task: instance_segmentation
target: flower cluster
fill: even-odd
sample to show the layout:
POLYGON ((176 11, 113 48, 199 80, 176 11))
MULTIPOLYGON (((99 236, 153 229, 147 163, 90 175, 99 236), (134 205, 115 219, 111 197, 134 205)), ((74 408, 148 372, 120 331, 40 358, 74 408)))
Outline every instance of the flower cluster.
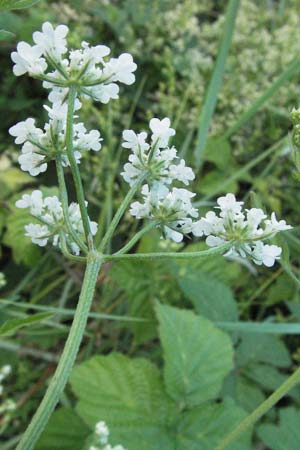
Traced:
POLYGON ((82 42, 80 49, 68 51, 67 41, 68 27, 64 25, 60 25, 55 28, 48 21, 42 25, 42 31, 33 32, 34 45, 32 46, 25 42, 20 42, 17 47, 17 51, 12 53, 12 59, 14 63, 13 71, 17 77, 26 73, 32 76, 43 80, 43 84, 45 88, 51 89, 49 100, 53 103, 63 104, 67 97, 70 85, 75 85, 80 96, 92 98, 103 103, 108 103, 109 100, 118 98, 119 89, 118 82, 129 85, 135 82, 135 77, 133 73, 137 67, 129 53, 123 53, 117 58, 107 59, 111 49, 104 45, 91 46, 86 42, 82 42))
POLYGON ((145 172, 149 172, 149 178, 153 181, 158 181, 165 184, 169 184, 176 180, 182 182, 186 185, 196 177, 190 167, 186 167, 183 159, 178 160, 177 151, 174 146, 168 147, 170 137, 175 136, 175 130, 170 127, 170 120, 168 117, 161 120, 154 118, 150 120, 149 127, 152 132, 151 139, 151 144, 146 142, 147 136, 147 132, 142 132, 137 134, 132 130, 125 130, 123 133, 123 141, 122 146, 132 151, 129 157, 129 162, 125 164, 122 174, 124 180, 132 186, 137 179, 145 172))
MULTIPOLYGON (((55 159, 56 155, 60 155, 64 166, 68 166, 69 162, 66 151, 66 141, 65 137, 67 108, 67 104, 60 105, 56 103, 53 107, 48 109, 49 117, 49 123, 45 124, 44 130, 36 127, 34 118, 30 118, 18 123, 10 128, 9 132, 15 139, 15 144, 22 144, 22 152, 18 159, 22 170, 30 173, 30 175, 35 176, 47 170, 47 165, 50 160, 55 159)), ((74 136, 73 140, 74 154, 77 163, 79 163, 82 156, 82 152, 91 150, 98 151, 101 149, 101 143, 102 139, 98 130, 87 131, 83 123, 79 122, 74 124, 73 129, 74 136)))
MULTIPOLYGON (((36 219, 38 223, 31 223, 25 226, 25 235, 31 238, 32 242, 42 247, 45 246, 50 239, 54 246, 61 246, 61 233, 62 233, 68 247, 72 253, 78 255, 80 250, 78 246, 73 240, 69 234, 66 226, 61 203, 56 195, 43 198, 43 194, 40 190, 36 190, 29 194, 24 194, 21 199, 16 202, 17 208, 29 208, 30 214, 36 219)), ((80 235, 84 232, 79 206, 77 203, 71 203, 68 209, 68 213, 70 222, 74 231, 80 235)), ((97 223, 90 220, 90 226, 93 236, 97 231, 97 223)))
POLYGON ((122 445, 118 445, 114 446, 110 445, 108 441, 109 439, 109 430, 105 422, 104 421, 100 421, 95 425, 94 438, 94 443, 89 448, 89 450, 125 450, 123 446, 122 445))
POLYGON ((216 208, 220 210, 219 214, 213 211, 209 211, 206 216, 193 223, 192 231, 195 236, 206 236, 206 242, 208 246, 212 247, 221 245, 227 242, 232 242, 232 246, 227 255, 237 255, 243 258, 250 257, 256 264, 271 267, 280 256, 282 251, 279 246, 266 244, 263 242, 275 236, 278 232, 288 230, 292 228, 283 220, 277 221, 274 211, 269 220, 262 209, 257 208, 253 208, 243 211, 242 207, 243 203, 236 200, 235 196, 230 193, 225 196, 221 197, 217 200, 218 205, 216 208))
POLYGON ((186 166, 184 160, 178 158, 175 146, 169 147, 169 139, 175 135, 175 130, 170 127, 170 119, 166 118, 162 120, 152 118, 149 125, 152 132, 150 144, 146 142, 147 132, 136 133, 132 130, 124 130, 123 135, 123 147, 130 149, 131 153, 122 173, 123 178, 131 186, 144 175, 148 183, 143 186, 141 192, 143 199, 143 203, 137 202, 132 203, 130 213, 138 219, 148 218, 157 222, 157 226, 161 226, 164 236, 178 243, 183 239, 183 235, 191 231, 192 218, 198 217, 198 212, 192 207, 191 200, 195 194, 183 188, 169 187, 175 180, 187 185, 196 177, 191 168, 186 166))

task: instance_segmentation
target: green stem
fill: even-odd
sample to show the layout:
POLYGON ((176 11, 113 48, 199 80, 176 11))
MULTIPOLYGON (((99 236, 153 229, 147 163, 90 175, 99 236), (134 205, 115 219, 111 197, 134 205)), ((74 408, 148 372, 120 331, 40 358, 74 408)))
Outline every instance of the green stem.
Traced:
POLYGON ((64 256, 69 259, 73 261, 80 262, 86 262, 86 257, 77 256, 70 253, 67 246, 66 239, 66 238, 63 232, 61 232, 60 235, 60 239, 61 249, 64 256))
POLYGON ((149 224, 144 227, 132 237, 126 245, 121 248, 118 252, 114 253, 114 256, 118 256, 128 252, 141 238, 142 236, 151 230, 159 225, 159 221, 151 221, 149 224))
POLYGON ((16 450, 33 450, 40 435, 44 429, 52 413, 60 398, 69 377, 76 358, 86 325, 87 319, 92 301, 98 275, 102 262, 97 254, 91 252, 88 256, 88 260, 87 264, 81 292, 70 332, 57 368, 44 397, 31 422, 25 432, 16 450))
POLYGON ((192 259, 221 254, 233 246, 233 242, 229 242, 225 244, 217 247, 211 248, 207 250, 195 252, 165 252, 145 253, 123 254, 103 255, 103 260, 106 261, 132 260, 158 259, 192 259))
POLYGON ((223 450, 227 448, 229 444, 236 440, 240 435, 242 433, 256 422, 278 402, 288 392, 296 385, 300 383, 300 368, 295 373, 288 378, 272 395, 268 398, 254 411, 247 417, 229 434, 222 441, 214 450, 223 450))
POLYGON ((56 159, 56 165, 58 180, 60 199, 61 200, 64 218, 68 232, 73 239, 76 244, 80 247, 82 251, 87 252, 87 246, 80 237, 75 231, 70 221, 69 214, 69 207, 67 190, 65 181, 63 168, 60 155, 58 155, 56 159))
POLYGON ((75 103, 77 92, 77 86, 71 85, 69 89, 68 100, 68 107, 66 129, 66 149, 74 182, 75 187, 83 224, 83 226, 89 249, 93 249, 93 239, 90 228, 90 224, 88 216, 87 211, 83 187, 80 172, 74 155, 73 146, 73 132, 74 110, 75 103))
POLYGON ((103 251, 108 243, 112 237, 114 232, 122 217, 128 207, 136 192, 142 183, 146 178, 149 172, 145 172, 139 177, 130 189, 118 209, 114 217, 103 238, 99 248, 100 251, 103 251))

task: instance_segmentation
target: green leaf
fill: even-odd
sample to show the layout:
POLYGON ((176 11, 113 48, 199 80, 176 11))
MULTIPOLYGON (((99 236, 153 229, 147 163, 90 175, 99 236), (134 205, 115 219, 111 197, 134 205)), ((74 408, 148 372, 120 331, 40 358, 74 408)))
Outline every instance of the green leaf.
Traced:
POLYGON ((228 141, 224 139, 218 138, 209 138, 205 150, 205 160, 214 163, 218 168, 222 170, 226 170, 230 167, 231 168, 234 163, 232 156, 232 150, 230 145, 228 141))
POLYGON ((206 96, 200 119, 200 124, 198 130, 197 144, 195 150, 195 164, 198 169, 200 167, 205 149, 210 125, 217 101, 217 99, 221 86, 223 77, 225 70, 226 62, 230 47, 234 29, 237 14, 239 6, 239 0, 230 0, 228 4, 225 21, 223 37, 219 49, 217 58, 212 76, 208 87, 206 96))
POLYGON ((300 411, 292 407, 281 409, 279 413, 280 421, 279 425, 268 424, 260 426, 258 429, 258 435, 263 442, 267 445, 270 450, 299 450, 300 436, 300 429, 299 425, 300 421, 300 411))
POLYGON ((0 41, 3 41, 12 39, 15 35, 9 31, 2 29, 0 31, 0 41))
POLYGON ((62 408, 54 412, 46 428, 36 446, 36 450, 82 450, 87 438, 92 432, 92 431, 75 412, 68 408, 62 408))
MULTIPOLYGON (((180 421, 178 428, 178 444, 176 448, 180 450, 212 450, 239 422, 244 419, 245 415, 244 411, 235 405, 231 399, 227 399, 223 404, 207 404, 201 407, 193 409, 185 413, 180 421)), ((230 446, 230 450, 251 450, 250 437, 251 431, 248 431, 240 438, 230 446)))
POLYGON ((159 372, 155 365, 144 359, 131 359, 116 352, 107 356, 97 356, 75 368, 71 377, 71 386, 79 400, 76 409, 81 418, 92 428, 100 420, 105 420, 111 431, 111 442, 115 445, 121 442, 123 446, 132 450, 151 450, 172 449, 174 445, 174 439, 170 433, 168 427, 174 420, 175 414, 175 405, 165 392, 162 380, 159 372))
POLYGON ((17 264, 22 263, 26 265, 31 266, 35 264, 38 259, 40 255, 40 250, 37 245, 32 244, 30 238, 26 237, 24 229, 25 225, 29 224, 35 220, 31 217, 26 209, 18 209, 13 207, 6 224, 7 228, 4 237, 3 241, 5 245, 9 246, 12 250, 14 259, 17 264))
POLYGON ((172 398, 181 404, 191 406, 195 406, 216 397, 221 389, 224 378, 232 368, 233 351, 230 339, 226 334, 214 327, 212 323, 201 317, 195 315, 192 311, 182 310, 165 305, 157 304, 156 310, 159 322, 159 332, 164 354, 165 365, 164 370, 164 376, 167 391, 172 398))
POLYGON ((300 334, 300 323, 286 323, 258 322, 244 322, 240 321, 238 322, 216 322, 215 325, 227 331, 237 331, 245 333, 268 334, 300 334))
POLYGON ((19 329, 26 326, 29 326, 52 316, 54 314, 48 313, 39 313, 20 319, 12 319, 5 322, 0 326, 0 336, 9 336, 13 334, 19 329))
POLYGON ((18 9, 27 8, 39 2, 41 0, 0 0, 0 10, 9 10, 18 9))
POLYGON ((236 302, 233 296, 231 289, 211 275, 197 271, 189 271, 183 276, 179 277, 178 281, 181 288, 184 293, 194 305, 196 312, 213 321, 234 321, 238 319, 238 314, 236 302))
POLYGON ((253 334, 243 334, 241 343, 237 349, 236 360, 239 367, 248 365, 254 362, 261 362, 270 364, 276 367, 289 367, 291 363, 291 359, 288 351, 285 345, 278 337, 264 334, 261 335, 259 339, 253 334))

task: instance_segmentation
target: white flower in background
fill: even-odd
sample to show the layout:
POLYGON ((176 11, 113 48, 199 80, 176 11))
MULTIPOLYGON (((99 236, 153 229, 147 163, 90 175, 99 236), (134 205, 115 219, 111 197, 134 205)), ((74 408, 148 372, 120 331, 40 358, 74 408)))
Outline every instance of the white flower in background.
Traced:
POLYGON ((37 46, 42 52, 45 56, 49 56, 59 60, 63 54, 65 54, 67 50, 67 44, 66 37, 69 31, 68 27, 64 25, 60 25, 53 29, 52 23, 46 22, 42 25, 42 32, 37 31, 33 33, 33 40, 37 46))
POLYGON ((184 235, 191 232, 192 228, 192 218, 198 218, 198 211, 192 206, 191 199, 196 195, 185 189, 180 189, 174 188, 170 190, 162 184, 156 184, 150 189, 148 185, 144 185, 142 189, 143 203, 139 202, 135 202, 131 204, 130 211, 131 215, 139 219, 148 219, 157 221, 157 226, 161 227, 164 234, 167 238, 177 242, 181 242, 184 235))
POLYGON ((15 76, 20 76, 26 73, 33 76, 39 76, 43 74, 47 68, 47 64, 44 58, 40 57, 43 53, 42 49, 37 46, 31 46, 25 42, 20 42, 17 46, 17 51, 12 53, 11 58, 14 63, 13 72, 15 76))
MULTIPOLYGON (((20 165, 22 170, 29 172, 31 176, 36 176, 46 171, 48 166, 48 162, 55 158, 58 153, 62 156, 64 166, 68 166, 69 162, 66 151, 65 134, 66 126, 67 104, 63 103, 54 103, 52 108, 46 107, 50 118, 49 123, 46 123, 43 130, 35 126, 35 120, 30 118, 15 125, 9 129, 9 133, 15 137, 15 143, 22 144, 22 152, 18 159, 20 165)), ((83 123, 74 123, 73 128, 74 155, 77 163, 80 163, 83 151, 99 151, 101 148, 101 143, 102 139, 99 131, 95 130, 87 131, 83 123)), ((80 108, 80 102, 75 103, 75 109, 80 108)))
MULTIPOLYGON (((60 238, 59 233, 63 232, 65 236, 67 244, 72 253, 79 254, 79 248, 76 243, 72 241, 71 237, 67 233, 64 221, 62 206, 57 196, 47 197, 43 198, 43 194, 40 190, 36 190, 29 194, 24 194, 21 199, 16 202, 16 207, 24 209, 29 208, 30 214, 40 223, 30 223, 24 227, 25 229, 25 235, 30 238, 32 242, 42 247, 47 245, 50 240, 54 246, 60 246, 60 238)), ((75 233, 83 234, 83 226, 79 206, 77 203, 70 203, 68 210, 69 218, 75 233)), ((95 236, 98 226, 96 222, 90 221, 91 233, 95 236)))
POLYGON ((93 445, 89 446, 89 450, 125 450, 125 448, 121 445, 112 446, 108 441, 110 432, 105 422, 104 421, 100 421, 95 425, 94 434, 93 445))
POLYGON ((179 181, 187 185, 196 177, 191 168, 186 166, 182 158, 178 163, 177 150, 173 147, 168 147, 170 137, 175 134, 175 130, 170 127, 170 121, 167 117, 162 120, 155 118, 150 120, 150 127, 153 133, 151 137, 151 145, 146 141, 148 133, 144 132, 137 134, 132 130, 127 130, 123 131, 123 140, 122 147, 129 149, 133 152, 129 155, 129 162, 124 165, 124 170, 121 174, 126 182, 132 186, 137 179, 145 172, 149 172, 149 182, 159 181, 161 183, 170 184, 175 180, 179 181))
POLYGON ((206 236, 206 244, 211 247, 218 246, 233 240, 233 245, 228 254, 233 256, 250 257, 256 264, 271 267, 280 256, 282 249, 275 245, 264 244, 264 241, 274 237, 278 232, 288 230, 292 228, 283 220, 277 221, 275 213, 272 213, 271 219, 266 219, 266 215, 260 208, 253 208, 249 210, 243 210, 243 202, 238 202, 233 194, 228 194, 220 198, 216 201, 219 206, 215 208, 220 210, 219 216, 213 211, 209 211, 206 216, 193 223, 192 227, 192 231, 195 236, 206 236))
POLYGON ((105 422, 103 421, 99 421, 95 426, 95 433, 99 438, 100 445, 101 444, 107 444, 109 436, 109 430, 105 422))
POLYGON ((96 101, 108 103, 110 99, 117 99, 119 91, 118 83, 129 85, 135 82, 134 73, 137 67, 129 53, 123 53, 119 57, 106 60, 110 52, 109 48, 104 45, 91 46, 83 40, 79 49, 68 51, 67 42, 68 26, 60 25, 55 28, 48 21, 42 25, 42 31, 33 32, 33 40, 36 45, 31 46, 25 42, 18 43, 17 52, 12 52, 12 59, 15 64, 13 70, 16 76, 22 75, 27 72, 33 76, 39 75, 43 80, 43 87, 50 89, 49 100, 55 102, 64 103, 68 95, 70 81, 78 80, 78 95, 84 97, 91 97, 96 101))

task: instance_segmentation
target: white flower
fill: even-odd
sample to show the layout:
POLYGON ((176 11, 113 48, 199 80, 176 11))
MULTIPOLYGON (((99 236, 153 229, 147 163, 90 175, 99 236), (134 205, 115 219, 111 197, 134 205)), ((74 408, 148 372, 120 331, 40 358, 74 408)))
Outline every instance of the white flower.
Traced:
POLYGON ((272 245, 264 244, 260 241, 255 244, 251 254, 253 259, 256 263, 256 264, 260 265, 264 264, 267 267, 271 267, 274 265, 275 261, 279 259, 282 252, 281 248, 275 245, 272 245))
POLYGON ((46 225, 34 224, 30 223, 30 224, 24 226, 25 232, 25 236, 30 237, 32 242, 40 246, 41 247, 46 246, 49 238, 49 230, 47 226, 46 225))
POLYGON ((153 134, 151 145, 146 142, 147 136, 147 132, 142 132, 137 134, 132 130, 127 130, 123 131, 123 140, 122 147, 129 149, 133 152, 129 155, 129 162, 124 165, 124 170, 121 174, 126 182, 132 186, 136 180, 140 176, 144 173, 148 172, 149 183, 159 181, 160 183, 171 184, 175 179, 187 185, 196 177, 191 168, 186 166, 183 158, 178 162, 177 151, 174 147, 168 148, 168 138, 176 132, 170 127, 169 129, 170 121, 167 117, 161 121, 158 119, 152 119, 150 122, 150 128, 152 122, 152 130, 160 134, 153 134))
POLYGON ((112 99, 118 99, 119 90, 119 86, 115 83, 111 83, 107 84, 99 84, 92 87, 87 87, 84 91, 96 101, 100 101, 101 103, 106 104, 112 99))
POLYGON ((122 135, 123 137, 124 142, 122 144, 123 147, 129 149, 133 150, 134 153, 139 153, 139 152, 143 153, 149 149, 150 145, 146 142, 147 134, 146 132, 142 132, 138 134, 137 134, 132 130, 124 130, 122 135))
POLYGON ((33 40, 37 45, 44 55, 48 55, 56 59, 60 59, 61 55, 67 52, 66 37, 68 33, 69 29, 66 25, 60 25, 53 29, 52 23, 46 22, 42 25, 42 32, 37 31, 33 33, 33 40))
MULTIPOLYGON (((24 194, 21 199, 16 202, 16 207, 21 208, 29 208, 31 215, 42 223, 31 223, 25 226, 25 235, 31 238, 32 242, 40 246, 45 246, 51 239, 53 246, 60 246, 60 238, 59 231, 63 232, 65 236, 67 245, 70 249, 72 253, 79 254, 80 250, 78 246, 70 237, 66 232, 66 227, 64 221, 63 211, 61 203, 57 196, 45 197, 44 199, 41 191, 36 190, 29 194, 24 194)), ((76 203, 70 203, 68 210, 69 219, 75 233, 83 234, 84 232, 79 205, 76 203)), ((90 226, 92 235, 96 234, 98 226, 96 222, 90 221, 90 226)))
POLYGON ((269 245, 264 243, 265 240, 269 239, 279 232, 291 229, 292 227, 286 224, 285 220, 277 221, 275 214, 273 212, 270 219, 266 219, 267 217, 263 210, 258 208, 242 211, 243 202, 238 202, 233 194, 228 194, 216 200, 220 211, 219 216, 213 211, 209 211, 206 216, 197 221, 192 224, 192 231, 195 236, 206 236, 206 244, 211 247, 219 246, 228 242, 232 242, 232 246, 226 255, 230 256, 234 255, 244 258, 250 257, 255 263, 259 265, 263 264, 269 267, 273 266, 276 259, 279 259, 281 252, 281 248, 274 245, 269 245))
POLYGON ((25 208, 29 208, 30 210, 30 214, 34 215, 35 216, 41 216, 43 209, 44 205, 42 192, 39 190, 35 190, 30 194, 24 194, 21 199, 16 202, 16 207, 24 209, 25 208))
POLYGON ((15 142, 17 144, 21 144, 27 141, 27 140, 31 140, 38 141, 43 132, 41 129, 35 127, 35 119, 31 118, 29 118, 24 121, 20 122, 13 126, 9 129, 9 133, 13 136, 16 137, 15 142))
MULTIPOLYGON (((31 176, 36 176, 46 171, 47 169, 47 163, 43 163, 44 159, 45 161, 45 156, 40 154, 36 153, 33 151, 28 150, 28 146, 24 148, 27 150, 25 152, 23 146, 23 151, 21 155, 18 157, 18 161, 20 165, 21 169, 21 170, 29 172, 31 176)), ((32 148, 34 148, 33 145, 32 148)))
POLYGON ((44 58, 41 57, 42 53, 42 49, 37 46, 31 46, 25 42, 20 42, 17 46, 17 52, 13 52, 11 55, 11 59, 15 64, 13 67, 13 71, 14 75, 19 76, 24 74, 27 72, 31 75, 40 75, 44 73, 47 68, 47 64, 44 58))
POLYGON ((234 194, 229 193, 225 195, 227 196, 220 197, 216 200, 221 210, 220 216, 223 217, 229 212, 233 214, 237 214, 241 211, 243 203, 244 202, 237 202, 235 197, 234 194))
POLYGON ((285 220, 283 220, 277 221, 276 214, 273 212, 271 215, 271 220, 266 220, 265 223, 266 227, 265 228, 265 233, 267 233, 273 235, 280 231, 285 231, 293 228, 289 225, 288 226, 285 220))
POLYGON ((157 119, 159 118, 154 118, 150 120, 150 122, 149 126, 152 132, 152 143, 155 143, 157 147, 166 147, 168 144, 170 137, 175 135, 175 130, 172 128, 170 128, 170 119, 167 117, 161 120, 157 119))
POLYGON ((188 185, 190 181, 194 180, 195 179, 195 175, 193 171, 190 167, 185 166, 185 162, 182 158, 179 163, 180 164, 174 165, 175 164, 170 165, 169 170, 169 176, 173 179, 175 179, 182 182, 186 185, 188 185))
POLYGON ((101 422, 96 423, 95 428, 95 433, 99 438, 99 440, 101 445, 107 444, 109 435, 109 430, 105 422, 103 421, 99 421, 101 422))
POLYGON ((128 85, 134 84, 135 80, 135 76, 132 72, 136 71, 137 65, 133 61, 132 55, 128 53, 124 53, 117 58, 111 58, 109 62, 105 66, 103 73, 104 78, 108 77, 110 81, 118 81, 128 85))
POLYGON ((130 214, 138 219, 146 218, 157 221, 158 224, 162 229, 166 237, 177 242, 182 241, 183 235, 192 231, 192 218, 198 217, 198 211, 192 206, 191 199, 196 195, 185 189, 174 188, 171 190, 160 184, 156 184, 150 189, 148 185, 143 185, 142 192, 144 203, 136 202, 132 203, 130 209, 130 214))

